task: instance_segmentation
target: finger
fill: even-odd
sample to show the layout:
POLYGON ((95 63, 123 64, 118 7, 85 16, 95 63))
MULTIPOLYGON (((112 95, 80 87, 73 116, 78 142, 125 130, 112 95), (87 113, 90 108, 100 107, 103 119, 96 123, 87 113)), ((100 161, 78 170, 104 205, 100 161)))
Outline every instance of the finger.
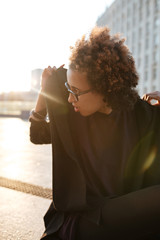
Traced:
POLYGON ((63 64, 58 68, 63 68, 65 64, 63 64))
POLYGON ((51 73, 52 72, 52 68, 47 68, 46 71, 47 73, 51 73))
POLYGON ((142 97, 143 100, 148 101, 150 97, 148 94, 144 94, 142 97))
POLYGON ((149 96, 158 100, 160 100, 160 92, 159 91, 155 91, 155 92, 148 93, 143 95, 144 96, 149 96))
POLYGON ((53 66, 52 70, 56 71, 57 70, 56 66, 53 66))
POLYGON ((144 95, 143 95, 142 99, 152 105, 152 98, 146 94, 144 95))
POLYGON ((144 94, 141 98, 144 100, 145 100, 145 96, 144 94))
POLYGON ((44 71, 46 71, 46 72, 51 70, 51 68, 49 67, 47 68, 45 68, 44 71))
POLYGON ((157 103, 157 105, 160 105, 160 100, 158 100, 157 103))
POLYGON ((151 94, 147 94, 143 95, 142 99, 146 101, 153 100, 151 99, 159 100, 157 98, 159 97, 155 94, 153 93, 151 94))

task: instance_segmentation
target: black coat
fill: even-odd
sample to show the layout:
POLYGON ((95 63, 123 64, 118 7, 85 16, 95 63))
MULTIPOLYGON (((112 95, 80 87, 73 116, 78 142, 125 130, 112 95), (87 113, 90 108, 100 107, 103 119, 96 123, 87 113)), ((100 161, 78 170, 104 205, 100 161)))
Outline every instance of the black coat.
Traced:
MULTIPOLYGON (((33 122, 31 125, 31 141, 35 143, 47 143, 51 142, 53 147, 53 201, 45 217, 46 230, 44 236, 48 234, 56 232, 63 222, 64 216, 64 212, 86 212, 86 216, 96 223, 99 223, 101 205, 103 204, 103 199, 101 199, 96 206, 90 206, 87 201, 85 177, 78 161, 79 146, 77 146, 74 132, 78 124, 83 132, 83 127, 86 123, 87 119, 74 112, 71 105, 67 101, 68 94, 63 83, 66 81, 66 69, 60 69, 56 72, 52 74, 54 75, 48 79, 48 84, 45 90, 46 96, 47 94, 46 101, 50 122, 49 124, 43 123, 37 123, 33 122), (41 132, 36 135, 38 128, 41 132)), ((126 133, 128 132, 134 127, 136 137, 135 138, 134 145, 130 147, 132 149, 123 174, 123 184, 121 185, 117 194, 120 195, 146 187, 160 183, 160 107, 156 106, 152 106, 141 100, 139 98, 133 110, 125 113, 131 116, 132 121, 127 123, 126 133)), ((128 137, 132 138, 132 134, 128 137)), ((124 135, 125 133, 120 133, 124 135)))

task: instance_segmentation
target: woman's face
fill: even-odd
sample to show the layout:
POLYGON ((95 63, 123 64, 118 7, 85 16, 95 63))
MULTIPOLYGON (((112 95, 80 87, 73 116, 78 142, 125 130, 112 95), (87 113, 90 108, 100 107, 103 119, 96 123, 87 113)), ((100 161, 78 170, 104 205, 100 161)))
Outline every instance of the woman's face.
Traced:
POLYGON ((74 108, 75 112, 81 112, 79 113, 83 116, 88 116, 98 111, 101 112, 108 114, 111 112, 111 108, 106 107, 106 103, 103 101, 103 97, 101 94, 97 93, 96 92, 91 90, 91 87, 89 84, 85 73, 83 73, 69 69, 67 72, 67 81, 70 88, 73 92, 78 93, 84 92, 90 90, 92 91, 90 91, 88 92, 78 96, 78 102, 75 97, 72 93, 69 93, 68 102, 72 104, 74 108))

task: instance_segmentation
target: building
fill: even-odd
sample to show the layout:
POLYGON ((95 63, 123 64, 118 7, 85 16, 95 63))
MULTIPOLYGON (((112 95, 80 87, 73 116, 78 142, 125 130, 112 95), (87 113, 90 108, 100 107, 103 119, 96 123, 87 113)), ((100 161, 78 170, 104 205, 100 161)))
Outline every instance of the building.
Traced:
POLYGON ((109 8, 106 8, 105 12, 101 15, 97 21, 97 26, 103 26, 108 25, 111 29, 112 34, 119 32, 126 37, 126 42, 135 59, 137 70, 140 76, 139 84, 138 89, 140 96, 147 92, 158 90, 160 91, 160 0, 115 0, 109 8))
POLYGON ((31 76, 31 91, 39 92, 40 89, 41 77, 43 70, 44 69, 34 69, 33 71, 32 69, 31 76))

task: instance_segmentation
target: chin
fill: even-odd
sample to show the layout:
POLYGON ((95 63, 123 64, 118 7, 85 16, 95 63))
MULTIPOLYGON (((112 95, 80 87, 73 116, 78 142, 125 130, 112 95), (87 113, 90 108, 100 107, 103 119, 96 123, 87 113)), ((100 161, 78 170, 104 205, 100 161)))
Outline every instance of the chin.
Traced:
POLYGON ((81 116, 87 117, 88 116, 92 115, 94 113, 92 112, 79 112, 81 116))

